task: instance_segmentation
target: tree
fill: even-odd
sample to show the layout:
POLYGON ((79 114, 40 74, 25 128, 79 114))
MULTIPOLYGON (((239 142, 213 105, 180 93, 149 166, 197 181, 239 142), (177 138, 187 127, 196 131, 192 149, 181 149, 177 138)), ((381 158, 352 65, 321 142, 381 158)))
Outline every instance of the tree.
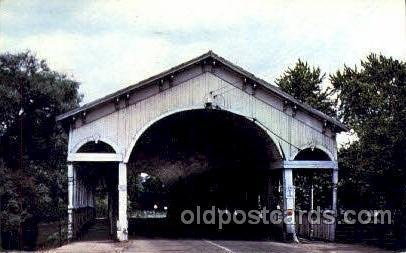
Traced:
MULTIPOLYGON (((335 104, 334 102, 330 97, 332 92, 330 88, 323 91, 321 86, 326 74, 322 74, 320 68, 310 67, 307 62, 303 62, 300 58, 293 68, 289 68, 283 73, 281 77, 276 80, 276 84, 284 91, 291 95, 300 101, 331 116, 336 116, 335 104)), ((330 176, 325 173, 311 171, 299 170, 296 171, 294 180, 297 191, 297 199, 296 203, 297 207, 303 209, 310 208, 310 190, 313 184, 315 190, 316 200, 318 200, 315 205, 319 205, 323 208, 327 208, 330 204, 330 196, 324 193, 331 189, 330 180, 330 176)))
MULTIPOLYGON (((400 217, 404 217, 406 213, 406 63, 392 58, 374 54, 370 54, 361 64, 361 68, 356 67, 352 68, 345 66, 343 71, 338 71, 330 77, 339 105, 339 116, 349 127, 353 129, 358 139, 347 147, 341 150, 339 155, 341 170, 341 204, 349 208, 379 208, 397 210, 402 210, 400 217), (357 189, 349 194, 350 189, 357 189)), ((404 233, 406 226, 403 226, 404 233)))
POLYGON ((66 198, 65 189, 66 180, 65 165, 67 137, 60 125, 56 124, 55 117, 60 114, 79 105, 81 98, 78 92, 79 83, 70 79, 65 75, 51 70, 44 60, 39 60, 30 52, 14 54, 6 53, 0 55, 0 177, 5 188, 1 196, 1 222, 3 230, 18 232, 21 236, 21 225, 29 219, 37 220, 50 219, 56 219, 65 213, 66 198))
POLYGON ((334 103, 330 98, 331 92, 329 88, 323 91, 321 85, 326 74, 321 74, 320 68, 310 67, 307 62, 304 62, 298 58, 298 61, 293 68, 289 68, 284 72, 280 78, 276 79, 276 83, 280 88, 300 101, 331 116, 335 116, 336 114, 334 103))
MULTIPOLYGON (((365 61, 361 61, 361 69, 346 67, 330 77, 339 102, 339 116, 348 126, 354 130, 358 138, 351 148, 360 158, 360 162, 354 170, 364 170, 363 177, 369 177, 368 184, 376 191, 384 192, 388 194, 382 204, 399 207, 399 193, 404 191, 398 186, 404 186, 404 182, 406 159, 406 63, 380 55, 370 54, 365 61), (383 182, 382 177, 390 180, 390 184, 383 182)), ((379 203, 375 196, 368 200, 375 202, 374 205, 379 203)))

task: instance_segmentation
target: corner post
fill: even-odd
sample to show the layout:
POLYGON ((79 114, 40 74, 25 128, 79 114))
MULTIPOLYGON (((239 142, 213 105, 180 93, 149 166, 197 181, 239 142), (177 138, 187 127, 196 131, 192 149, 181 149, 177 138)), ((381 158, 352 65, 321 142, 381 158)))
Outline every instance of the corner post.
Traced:
POLYGON ((283 168, 282 170, 283 184, 283 191, 284 213, 285 231, 287 237, 294 240, 295 241, 297 241, 295 227, 295 216, 294 212, 295 206, 295 189, 293 183, 293 172, 291 168, 283 168))
POLYGON ((127 241, 128 239, 128 231, 127 208, 127 167, 126 163, 121 162, 119 163, 118 188, 118 199, 119 197, 118 206, 118 214, 119 218, 117 222, 117 239, 120 241, 127 241))
POLYGON ((74 185, 74 171, 73 165, 72 163, 68 163, 67 167, 68 167, 68 214, 68 227, 67 234, 68 240, 71 240, 73 237, 73 217, 74 199, 73 195, 74 185))
POLYGON ((337 194, 338 176, 338 167, 337 167, 333 169, 332 176, 332 210, 334 214, 335 220, 335 221, 331 228, 332 229, 331 234, 331 238, 329 238, 333 241, 335 241, 335 237, 337 222, 338 213, 337 212, 337 194))
POLYGON ((336 214, 337 210, 337 193, 338 175, 338 168, 334 168, 336 169, 333 169, 332 178, 332 209, 336 214))

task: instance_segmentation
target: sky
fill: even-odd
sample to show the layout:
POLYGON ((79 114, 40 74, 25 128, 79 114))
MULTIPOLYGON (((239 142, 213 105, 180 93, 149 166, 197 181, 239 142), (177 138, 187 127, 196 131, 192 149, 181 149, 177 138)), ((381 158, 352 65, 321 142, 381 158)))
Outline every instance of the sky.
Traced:
MULTIPOLYGON (((273 84, 276 78, 300 58, 315 66, 319 66, 327 75, 343 68, 344 64, 353 66, 371 52, 378 53, 404 60, 406 59, 406 19, 405 0, 297 0, 235 0, 231 1, 213 0, 198 1, 184 0, 145 1, 141 0, 87 0, 54 1, 32 0, 28 1, 12 0, 0 0, 0 53, 30 50, 40 58, 46 59, 52 69, 65 73, 81 83, 80 91, 84 96, 84 104, 144 79, 211 50, 225 58, 273 84)), ((327 78, 324 85, 328 85, 327 78)))

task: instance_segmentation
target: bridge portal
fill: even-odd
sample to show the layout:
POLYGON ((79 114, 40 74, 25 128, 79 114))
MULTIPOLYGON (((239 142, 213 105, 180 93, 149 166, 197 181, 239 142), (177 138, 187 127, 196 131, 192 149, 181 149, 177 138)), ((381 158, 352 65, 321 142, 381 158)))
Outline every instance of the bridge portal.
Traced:
POLYGON ((69 222, 68 231, 70 239, 76 237, 84 226, 95 218, 95 197, 102 187, 107 200, 110 233, 120 241, 128 240, 129 230, 129 216, 133 215, 132 209, 144 205, 137 202, 133 188, 134 178, 158 178, 154 182, 160 190, 168 194, 154 195, 157 203, 143 203, 146 207, 167 207, 166 213, 172 216, 182 209, 198 204, 204 206, 215 205, 225 209, 270 207, 281 209, 288 221, 281 229, 281 233, 293 238, 296 234, 294 177, 297 170, 328 171, 332 182, 329 209, 336 210, 338 171, 336 134, 348 129, 338 121, 298 101, 288 94, 210 51, 205 54, 138 83, 59 116, 58 120, 69 130, 68 161, 69 222))

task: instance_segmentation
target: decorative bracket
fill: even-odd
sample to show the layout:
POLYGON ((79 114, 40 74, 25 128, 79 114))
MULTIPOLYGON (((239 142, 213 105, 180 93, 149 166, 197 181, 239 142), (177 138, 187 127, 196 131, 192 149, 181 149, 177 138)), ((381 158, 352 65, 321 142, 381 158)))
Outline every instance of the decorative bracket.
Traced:
POLYGON ((205 66, 207 63, 205 60, 201 62, 200 61, 200 65, 202 72, 202 73, 206 72, 205 66))
POLYGON ((81 120, 84 125, 86 123, 86 119, 87 113, 86 111, 83 111, 81 115, 81 120))
POLYGON ((76 128, 76 116, 72 116, 70 126, 71 124, 71 128, 74 129, 76 128))
POLYGON ((169 87, 172 87, 173 86, 173 82, 175 77, 174 74, 171 74, 169 77, 169 87))
POLYGON ((252 89, 251 95, 255 95, 255 93, 257 88, 257 84, 254 82, 251 87, 252 89))
POLYGON ((285 100, 283 102, 283 111, 285 112, 287 109, 289 105, 289 101, 285 100))
POLYGON ((295 117, 297 113, 298 108, 296 104, 292 107, 292 117, 295 117))
POLYGON ((116 98, 115 98, 114 102, 114 106, 116 110, 119 110, 120 108, 120 98, 118 97, 116 98))
POLYGON ((247 87, 248 83, 248 79, 245 77, 244 77, 242 85, 242 90, 245 91, 247 87))
POLYGON ((328 123, 327 120, 324 120, 323 122, 322 133, 325 134, 328 127, 328 123))
POLYGON ((164 78, 160 79, 158 83, 159 91, 160 92, 164 90, 163 86, 164 88, 164 79, 162 79, 164 78))
POLYGON ((125 100, 124 98, 125 102, 125 104, 128 108, 129 104, 129 101, 131 96, 128 92, 125 96, 125 100))

